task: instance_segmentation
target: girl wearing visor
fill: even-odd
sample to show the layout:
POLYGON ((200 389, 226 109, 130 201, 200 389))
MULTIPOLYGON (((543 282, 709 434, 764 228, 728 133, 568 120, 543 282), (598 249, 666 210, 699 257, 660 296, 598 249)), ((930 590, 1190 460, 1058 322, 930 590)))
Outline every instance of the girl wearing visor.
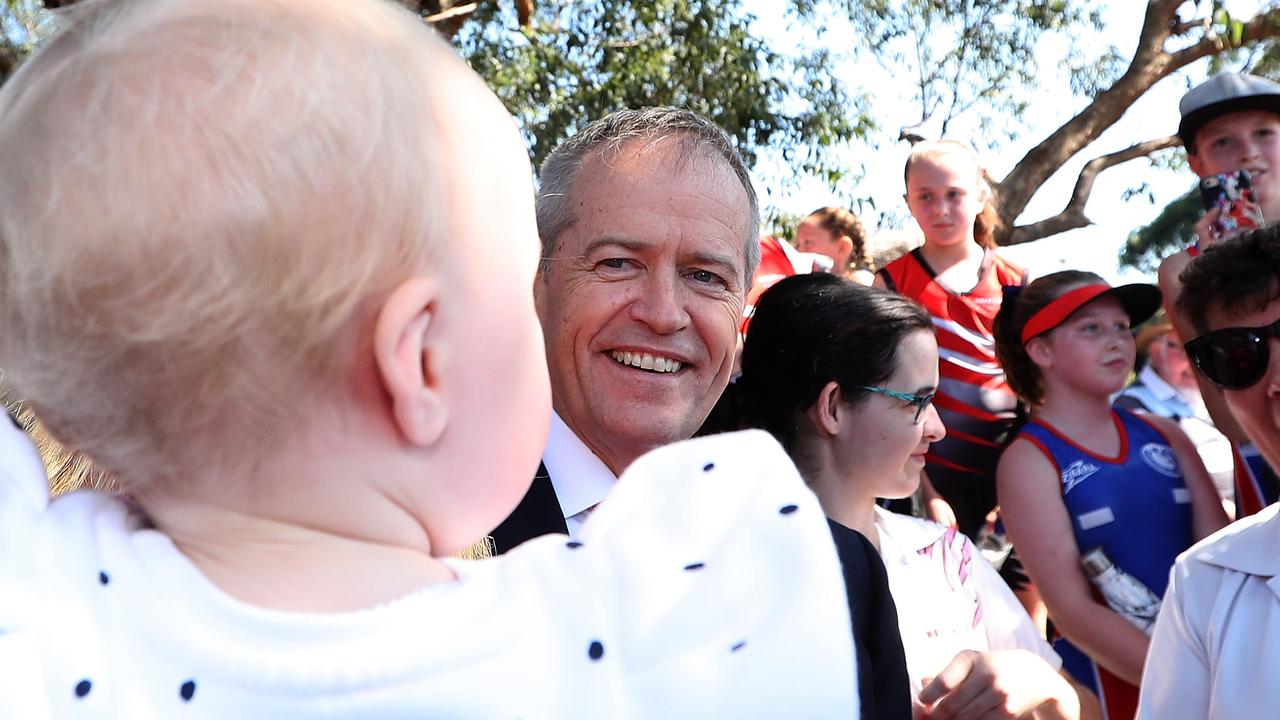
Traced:
POLYGON ((1042 277, 1006 299, 994 325, 997 354, 1011 386, 1031 409, 1030 418, 1001 458, 997 474, 999 497, 1009 535, 1045 602, 1057 633, 1055 647, 1073 678, 1095 690, 1111 718, 1133 718, 1150 632, 1175 557, 1197 540, 1226 525, 1227 519, 1208 475, 1192 444, 1172 421, 1111 407, 1111 397, 1125 385, 1137 351, 1130 327, 1149 318, 1161 304, 1156 286, 1140 284, 1111 287, 1091 272, 1063 271, 1042 277))

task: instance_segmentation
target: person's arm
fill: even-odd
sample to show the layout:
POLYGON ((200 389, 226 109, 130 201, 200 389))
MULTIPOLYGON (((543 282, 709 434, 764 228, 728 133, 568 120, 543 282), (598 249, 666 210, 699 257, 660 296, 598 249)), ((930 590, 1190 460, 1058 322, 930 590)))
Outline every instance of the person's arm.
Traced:
POLYGON ((1166 438, 1174 452, 1192 501, 1193 521, 1193 533, 1196 540, 1202 539, 1226 526, 1229 521, 1216 489, 1195 447, 1176 423, 1166 418, 1147 415, 1143 417, 1153 424, 1166 438))
MULTIPOLYGON (((1182 251, 1163 260, 1158 271, 1158 284, 1164 299, 1164 308, 1178 338, 1184 343, 1196 337, 1196 332, 1188 320, 1176 311, 1176 300, 1181 289, 1179 275, 1192 259, 1186 251, 1182 251)), ((1248 442, 1248 438, 1230 410, 1220 389, 1197 371, 1194 375, 1206 408, 1217 430, 1237 445, 1248 442)), ((1197 224, 1198 233, 1206 219, 1197 224)), ((1202 235, 1201 247, 1208 246, 1202 235)))
POLYGON ((1116 675, 1136 686, 1140 678, 1149 640, 1147 636, 1116 613, 1093 599, 1090 584, 1083 572, 1069 517, 1061 498, 1060 479, 1055 468, 1039 449, 1027 440, 1014 440, 1001 458, 997 472, 998 494, 1001 500, 1002 516, 1009 535, 1028 573, 1038 588, 1057 629, 1087 654, 1116 675))

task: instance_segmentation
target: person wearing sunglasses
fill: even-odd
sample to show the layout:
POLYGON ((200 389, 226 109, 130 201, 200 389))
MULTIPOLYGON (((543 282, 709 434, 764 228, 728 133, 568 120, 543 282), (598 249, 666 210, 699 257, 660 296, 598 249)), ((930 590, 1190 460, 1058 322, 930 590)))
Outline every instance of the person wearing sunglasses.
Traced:
MULTIPOLYGON (((1280 597, 1275 589, 1280 569, 1280 505, 1274 504, 1193 546, 1175 564, 1151 644, 1151 653, 1144 674, 1138 718, 1274 718, 1280 697, 1280 597)), ((1201 374, 1220 389, 1234 416, 1269 463, 1280 467, 1280 228, 1274 227, 1241 235, 1207 249, 1180 275, 1183 289, 1176 307, 1189 321, 1197 336, 1185 345, 1189 356, 1201 374)))
POLYGON ((887 511, 876 504, 877 498, 903 498, 916 491, 929 447, 946 433, 933 402, 939 379, 938 348, 929 314, 918 304, 893 292, 865 287, 831 274, 789 276, 761 296, 744 344, 741 375, 721 402, 733 405, 742 425, 767 429, 785 447, 832 521, 868 537, 884 561, 897 615, 914 704, 927 717, 1034 717, 1096 717, 1097 701, 1058 672, 1061 662, 1004 582, 965 534, 932 522, 887 511))
POLYGON ((1138 626, 1149 625, 1154 608, 1147 605, 1145 613, 1123 614, 1098 597, 1081 560, 1100 547, 1117 571, 1146 586, 1148 597, 1162 595, 1174 558, 1194 542, 1227 524, 1225 513, 1195 448, 1172 420, 1111 407, 1111 397, 1126 385, 1137 351, 1130 327, 1147 319, 1160 306, 1161 294, 1154 285, 1138 284, 1111 287, 1095 274, 1069 270, 1046 275, 1005 301, 995 323, 996 351, 1011 386, 1031 410, 1029 418, 1002 456, 996 476, 1005 527, 1027 571, 1038 588, 1060 638, 1053 645, 1076 680, 1095 690, 1111 718, 1132 718, 1149 637, 1138 626))

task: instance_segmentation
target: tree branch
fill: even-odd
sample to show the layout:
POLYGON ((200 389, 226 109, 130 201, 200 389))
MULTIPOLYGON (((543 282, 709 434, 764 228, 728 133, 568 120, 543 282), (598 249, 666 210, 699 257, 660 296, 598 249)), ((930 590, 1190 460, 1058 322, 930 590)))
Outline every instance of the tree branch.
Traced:
POLYGON ((1124 74, 1109 88, 1099 93, 1089 105, 1030 150, 999 183, 996 189, 1001 198, 1000 214, 1008 227, 1022 213, 1030 199, 1057 169, 1116 122, 1132 104, 1154 84, 1173 71, 1169 55, 1163 48, 1170 31, 1170 20, 1176 18, 1176 11, 1180 3, 1175 0, 1150 0, 1134 56, 1124 74))
POLYGON ((1138 158, 1148 156, 1157 151, 1178 146, 1182 143, 1175 134, 1137 144, 1125 149, 1095 158, 1086 163, 1080 172, 1071 196, 1063 210, 1056 215, 1029 225, 1014 228, 1006 244, 1013 245, 1036 240, 1068 230, 1084 227, 1093 223, 1085 213, 1085 206, 1091 194, 1094 182, 1098 174, 1111 167, 1138 158))
POLYGON ((1199 59, 1222 51, 1229 48, 1243 46, 1264 38, 1280 37, 1280 10, 1271 10, 1260 14, 1244 24, 1239 45, 1230 44, 1229 38, 1213 33, 1209 33, 1197 43, 1174 53, 1170 56, 1173 69, 1178 69, 1199 59))

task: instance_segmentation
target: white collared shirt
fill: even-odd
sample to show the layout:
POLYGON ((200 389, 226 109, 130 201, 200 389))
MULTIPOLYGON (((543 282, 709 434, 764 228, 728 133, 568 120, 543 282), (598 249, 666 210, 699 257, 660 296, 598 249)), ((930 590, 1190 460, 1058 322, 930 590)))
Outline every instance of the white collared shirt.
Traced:
POLYGON ((593 508, 605 498, 618 480, 601 459, 592 452, 553 410, 547 442, 542 459, 549 476, 565 519, 569 536, 577 538, 583 524, 593 508))
POLYGON ((1162 608, 1155 627, 1142 680, 1138 719, 1185 718, 1213 720, 1274 717, 1280 700, 1280 596, 1280 506, 1274 505, 1227 527, 1186 550, 1174 564, 1162 608))

